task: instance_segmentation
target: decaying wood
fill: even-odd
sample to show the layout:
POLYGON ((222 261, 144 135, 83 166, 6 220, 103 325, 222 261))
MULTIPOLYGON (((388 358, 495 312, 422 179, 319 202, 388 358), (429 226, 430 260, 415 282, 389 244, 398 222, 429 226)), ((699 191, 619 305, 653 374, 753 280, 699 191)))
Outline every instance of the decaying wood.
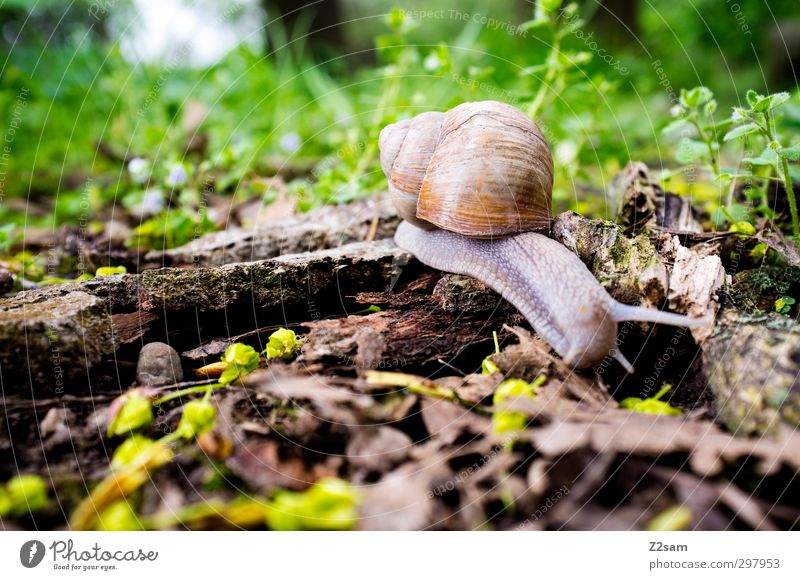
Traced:
POLYGON ((150 328, 151 323, 159 319, 159 315, 154 312, 141 310, 130 313, 125 313, 113 314, 111 318, 114 328, 116 340, 121 344, 126 344, 134 342, 142 338, 147 333, 150 328))
POLYGON ((102 356, 113 353, 122 343, 135 341, 146 333, 146 325, 165 312, 215 312, 238 306, 256 308, 300 306, 309 310, 310 316, 325 305, 341 303, 341 296, 352 296, 360 292, 384 291, 409 261, 411 256, 397 248, 389 240, 369 243, 357 243, 327 250, 212 268, 169 268, 145 271, 140 274, 120 275, 22 292, 10 298, 0 299, 0 332, 4 345, 1 362, 4 376, 10 379, 19 376, 28 384, 28 366, 34 384, 54 390, 60 377, 56 367, 62 367, 65 373, 82 372, 98 362, 102 356), (114 336, 115 325, 120 336, 114 336))
MULTIPOLYGON (((702 255, 698 250, 701 246, 690 249, 681 245, 676 235, 672 240, 674 260, 669 280, 668 298, 670 307, 674 311, 694 317, 713 320, 720 306, 720 291, 726 278, 725 271, 719 256, 715 254, 702 255)), ((692 334, 698 343, 702 343, 714 330, 710 324, 708 327, 691 329, 692 334)))
POLYGON ((698 233, 704 230, 699 222, 697 213, 689 201, 669 192, 665 192, 653 177, 648 167, 642 162, 632 161, 613 180, 608 193, 612 204, 616 209, 616 221, 627 233, 635 233, 646 227, 657 227, 686 232, 698 233))
POLYGON ((759 225, 755 238, 760 242, 765 244, 772 249, 780 254, 787 262, 791 266, 800 267, 800 247, 792 240, 787 238, 775 225, 773 221, 762 220, 759 225))
POLYGON ((703 346, 704 370, 710 387, 714 393, 721 419, 732 432, 745 435, 773 432, 780 428, 781 420, 796 428, 800 422, 800 324, 789 318, 775 314, 763 316, 752 316, 729 308, 721 318, 715 333, 703 346))
MULTIPOLYGON (((414 309, 406 312, 393 310, 362 316, 355 316, 310 322, 305 325, 308 329, 307 340, 300 362, 312 366, 321 364, 354 366, 359 369, 396 369, 422 366, 436 362, 439 358, 449 359, 457 357, 466 348, 484 344, 488 347, 491 342, 491 331, 500 329, 506 318, 496 315, 485 319, 477 317, 459 319, 458 315, 436 310, 432 306, 427 309, 414 309), (459 332, 451 332, 457 326, 459 332)), ((480 360, 472 360, 473 368, 464 370, 473 370, 480 365, 480 360)))
MULTIPOLYGON (((668 298, 670 306, 678 312, 696 316, 714 316, 719 306, 719 293, 725 278, 721 260, 708 245, 685 248, 676 236, 672 237, 661 234, 652 238, 643 233, 631 238, 624 235, 620 227, 600 220, 590 220, 574 213, 567 212, 556 217, 553 227, 553 237, 578 254, 600 282, 613 297, 621 302, 657 308, 668 298)), ((709 330, 692 330, 696 339, 703 340, 709 330)))
POLYGON ((338 247, 350 243, 392 237, 399 222, 397 214, 388 197, 377 195, 345 205, 325 206, 307 213, 256 224, 252 228, 232 229, 208 234, 181 247, 147 254, 146 259, 149 263, 169 266, 174 265, 217 266, 234 263, 264 260, 281 255, 315 251, 338 247))
POLYGON ((573 212, 565 212, 555 217, 551 236, 579 256, 613 298, 625 303, 657 307, 666 297, 669 276, 665 260, 661 258, 655 245, 644 233, 632 238, 626 237, 620 226, 600 220, 591 220, 573 212))
POLYGON ((35 292, 23 292, 0 302, 0 366, 2 370, 4 389, 11 392, 26 389, 28 381, 49 386, 50 390, 64 392, 69 386, 69 382, 86 376, 87 369, 98 363, 103 355, 114 351, 117 345, 114 339, 113 325, 103 300, 85 292, 73 291, 44 299, 35 292))
POLYGON ((611 204, 615 208, 616 220, 627 231, 634 232, 655 219, 658 213, 663 213, 664 205, 664 191, 652 178, 649 169, 644 163, 632 161, 613 179, 608 191, 611 204))

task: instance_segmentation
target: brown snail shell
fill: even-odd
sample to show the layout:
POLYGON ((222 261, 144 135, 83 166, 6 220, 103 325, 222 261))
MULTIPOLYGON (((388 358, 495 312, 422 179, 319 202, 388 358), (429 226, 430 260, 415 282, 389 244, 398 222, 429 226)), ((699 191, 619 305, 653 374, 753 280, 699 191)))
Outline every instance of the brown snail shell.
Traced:
POLYGON ((470 237, 488 238, 530 231, 548 230, 550 226, 553 177, 553 162, 546 140, 537 126, 520 109, 495 101, 463 103, 445 113, 426 113, 385 127, 380 136, 381 165, 388 178, 390 192, 401 215, 419 227, 431 228, 430 224, 470 237))

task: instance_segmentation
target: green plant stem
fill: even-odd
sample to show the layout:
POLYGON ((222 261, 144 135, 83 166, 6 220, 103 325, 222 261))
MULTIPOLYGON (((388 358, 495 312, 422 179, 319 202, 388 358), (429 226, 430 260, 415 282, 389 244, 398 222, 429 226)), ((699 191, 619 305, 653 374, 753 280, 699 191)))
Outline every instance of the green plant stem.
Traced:
POLYGON ((773 133, 772 124, 770 116, 769 111, 765 111, 763 114, 765 122, 766 130, 768 138, 771 141, 775 139, 773 133))
MULTIPOLYGON (((800 221, 798 218, 797 203, 791 179, 788 162, 785 158, 779 156, 780 164, 780 176, 783 181, 790 209, 793 237, 796 243, 800 243, 800 221)), ((767 137, 769 141, 768 146, 774 141, 778 141, 773 131, 773 124, 768 110, 763 113, 765 122, 767 137)))
POLYGON ((154 403, 159 405, 185 396, 197 393, 203 393, 208 396, 210 396, 211 391, 218 388, 224 388, 228 387, 219 383, 213 383, 208 385, 203 385, 186 388, 164 396, 155 400, 154 403))
MULTIPOLYGON (((383 117, 386 108, 391 104, 396 104, 400 86, 400 81, 404 72, 404 67, 396 64, 399 70, 390 78, 386 80, 386 86, 382 92, 374 115, 373 126, 377 126, 383 117)), ((355 184, 366 172, 373 164, 378 152, 378 143, 377 139, 371 140, 360 157, 358 162, 350 177, 351 184, 355 184)))
POLYGON ((768 191, 769 184, 770 178, 771 167, 768 166, 764 177, 763 182, 759 190, 762 204, 765 208, 769 208, 768 191))
POLYGON ((165 445, 168 445, 181 438, 181 437, 176 429, 165 435, 156 441, 165 445))
POLYGON ((550 24, 554 31, 552 46, 547 58, 548 67, 543 80, 532 103, 528 108, 527 113, 531 119, 536 119, 545 102, 550 85, 553 83, 558 67, 558 56, 560 53, 560 44, 562 35, 562 31, 557 28, 555 23, 550 24))
POLYGON ((792 223, 792 230, 794 239, 796 243, 800 243, 800 220, 798 220, 798 215, 797 204, 789 170, 788 160, 781 158, 782 175, 789 204, 792 223))
POLYGON ((715 177, 719 175, 719 167, 715 156, 712 139, 706 135, 699 123, 695 119, 691 119, 691 122, 697 130, 699 137, 703 140, 707 147, 709 152, 710 162, 715 177))

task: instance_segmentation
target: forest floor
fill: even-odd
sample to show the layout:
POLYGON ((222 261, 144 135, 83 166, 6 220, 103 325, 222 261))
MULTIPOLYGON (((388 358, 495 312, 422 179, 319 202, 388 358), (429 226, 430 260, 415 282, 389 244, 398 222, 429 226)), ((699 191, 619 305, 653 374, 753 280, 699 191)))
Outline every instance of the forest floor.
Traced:
MULTIPOLYGON (((775 312, 775 300, 800 293, 800 265, 795 247, 772 224, 762 224, 753 236, 703 232, 692 207, 647 182, 646 170, 631 166, 618 194, 624 202, 616 223, 587 219, 570 212, 555 217, 552 235, 579 255, 613 297, 626 302, 716 318, 714 329, 691 331, 636 322, 621 325, 619 347, 638 370, 630 376, 610 358, 594 370, 574 372, 550 351, 513 307, 475 280, 427 269, 390 241, 399 219, 383 195, 300 214, 271 215, 248 227, 234 226, 170 250, 138 254, 105 232, 86 237, 67 229, 39 244, 59 259, 76 259, 91 266, 125 265, 130 272, 9 293, 0 300, 2 407, 0 418, 0 482, 20 473, 42 476, 52 501, 41 511, 0 519, 0 529, 76 527, 75 511, 110 473, 111 456, 123 440, 107 436, 111 404, 136 384, 136 365, 142 345, 165 341, 180 354, 181 382, 157 388, 161 395, 210 384, 196 371, 219 360, 234 342, 263 350, 276 329, 289 328, 303 341, 295 359, 269 361, 237 383, 213 391, 215 427, 196 442, 182 442, 137 485, 114 496, 132 504, 143 528, 264 528, 263 512, 245 509, 254 498, 271 498, 282 489, 300 493, 324 478, 335 477, 351 483, 357 516, 350 522, 356 529, 792 529, 800 522, 800 448, 799 325, 793 316, 775 312), (731 260, 762 242, 787 261, 783 266, 746 267, 731 260), (492 400, 497 386, 510 377, 536 383, 536 396, 492 400), (671 385, 658 414, 639 413, 618 404, 627 397, 652 398, 665 385, 671 385), (525 428, 502 431, 496 427, 499 412, 523 414, 525 428), (488 356, 497 372, 480 371, 488 356)), ((189 395, 160 404, 144 434, 153 438, 175 430, 189 395)), ((80 525, 92 528, 98 518, 88 517, 80 525)))

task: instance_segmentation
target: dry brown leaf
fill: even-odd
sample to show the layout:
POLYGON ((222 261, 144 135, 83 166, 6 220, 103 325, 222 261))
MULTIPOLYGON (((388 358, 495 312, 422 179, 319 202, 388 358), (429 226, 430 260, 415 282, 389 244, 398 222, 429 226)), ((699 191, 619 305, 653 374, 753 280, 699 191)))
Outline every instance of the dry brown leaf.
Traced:
POLYGON ((713 475, 719 473, 725 461, 750 456, 760 459, 760 468, 766 474, 774 473, 783 463, 795 470, 800 470, 800 434, 789 428, 781 428, 775 436, 750 439, 733 436, 724 432, 715 424, 707 421, 689 420, 679 417, 656 416, 631 413, 620 410, 610 410, 596 416, 593 421, 575 422, 558 421, 536 428, 529 429, 524 436, 545 456, 556 457, 577 449, 590 448, 597 452, 614 452, 655 457, 665 454, 680 452, 689 453, 690 465, 695 472, 702 475, 713 475))
POLYGON ((225 462, 232 472, 250 485, 253 489, 266 490, 281 488, 300 490, 307 488, 316 480, 326 476, 336 476, 336 470, 333 461, 315 463, 313 466, 309 466, 298 456, 289 454, 278 442, 271 440, 253 440, 237 447, 234 454, 225 462))

